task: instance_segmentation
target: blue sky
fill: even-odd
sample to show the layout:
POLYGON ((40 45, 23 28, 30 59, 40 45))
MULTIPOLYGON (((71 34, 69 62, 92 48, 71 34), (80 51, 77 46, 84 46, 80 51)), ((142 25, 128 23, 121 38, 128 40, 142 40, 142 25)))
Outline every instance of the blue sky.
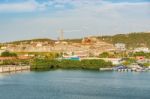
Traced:
POLYGON ((59 30, 64 28, 64 34, 65 38, 80 38, 85 36, 98 35, 112 35, 120 33, 136 32, 145 31, 150 31, 150 0, 0 0, 0 42, 4 42, 9 41, 26 39, 37 38, 48 38, 57 39, 59 36, 59 30))

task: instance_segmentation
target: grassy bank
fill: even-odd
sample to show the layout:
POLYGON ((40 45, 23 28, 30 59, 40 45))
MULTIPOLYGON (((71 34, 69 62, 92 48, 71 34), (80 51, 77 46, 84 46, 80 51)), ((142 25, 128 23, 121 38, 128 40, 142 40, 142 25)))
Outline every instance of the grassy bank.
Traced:
POLYGON ((34 70, 42 70, 57 69, 97 69, 107 67, 112 67, 112 63, 110 62, 106 62, 103 60, 84 60, 80 61, 72 60, 60 60, 62 61, 56 60, 40 59, 36 59, 32 62, 31 69, 34 70))

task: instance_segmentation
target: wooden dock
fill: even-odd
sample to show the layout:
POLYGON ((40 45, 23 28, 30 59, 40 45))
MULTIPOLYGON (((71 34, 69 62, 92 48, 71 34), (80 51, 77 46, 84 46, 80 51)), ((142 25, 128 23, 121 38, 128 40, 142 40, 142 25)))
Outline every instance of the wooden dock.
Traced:
POLYGON ((8 65, 4 66, 0 66, 0 73, 7 72, 19 71, 26 70, 30 70, 30 66, 17 66, 11 65, 8 65))

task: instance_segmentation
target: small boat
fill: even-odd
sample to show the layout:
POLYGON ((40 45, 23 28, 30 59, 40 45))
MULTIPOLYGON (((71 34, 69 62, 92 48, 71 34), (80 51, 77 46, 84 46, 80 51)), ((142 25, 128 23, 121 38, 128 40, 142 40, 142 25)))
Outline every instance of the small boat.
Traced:
POLYGON ((125 66, 123 65, 120 65, 113 67, 113 70, 118 71, 127 71, 129 69, 125 66))
POLYGON ((131 71, 140 72, 146 71, 145 70, 143 67, 136 63, 134 63, 128 66, 131 68, 131 71))

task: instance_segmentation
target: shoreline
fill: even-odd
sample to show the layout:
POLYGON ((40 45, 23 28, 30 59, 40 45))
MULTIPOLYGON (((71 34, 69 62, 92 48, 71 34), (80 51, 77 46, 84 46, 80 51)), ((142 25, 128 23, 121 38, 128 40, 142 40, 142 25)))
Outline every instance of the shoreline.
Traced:
POLYGON ((0 66, 0 73, 10 72, 21 71, 26 70, 30 70, 30 66, 21 66, 17 65, 19 66, 15 65, 2 65, 4 66, 0 66))

